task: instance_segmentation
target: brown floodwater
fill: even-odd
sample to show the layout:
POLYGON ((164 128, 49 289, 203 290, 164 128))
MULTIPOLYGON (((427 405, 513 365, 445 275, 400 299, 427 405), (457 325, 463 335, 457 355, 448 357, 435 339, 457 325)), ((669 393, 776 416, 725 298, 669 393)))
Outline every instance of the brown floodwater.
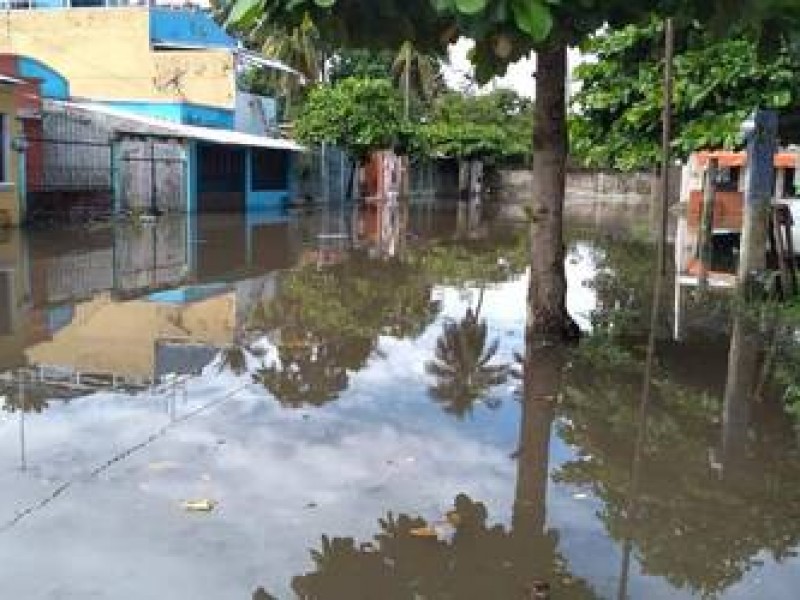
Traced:
POLYGON ((795 599, 800 588, 800 445, 800 325, 767 312, 759 317, 731 309, 723 292, 704 296, 658 276, 647 213, 585 211, 568 222, 568 307, 585 334, 579 344, 564 349, 526 341, 526 234, 520 227, 486 218, 477 207, 445 208, 424 204, 235 216, 164 217, 153 223, 120 223, 0 234, 0 597, 20 600, 169 598, 178 600, 359 599, 795 599))

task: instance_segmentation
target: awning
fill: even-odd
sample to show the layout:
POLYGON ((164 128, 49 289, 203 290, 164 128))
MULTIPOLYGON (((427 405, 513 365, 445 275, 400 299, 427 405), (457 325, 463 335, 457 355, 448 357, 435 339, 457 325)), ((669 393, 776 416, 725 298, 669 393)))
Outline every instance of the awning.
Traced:
POLYGON ((305 83, 305 78, 302 73, 277 60, 267 58, 255 52, 242 48, 236 48, 233 52, 242 62, 264 68, 282 71, 293 75, 301 79, 301 83, 305 83))
POLYGON ((51 101, 47 104, 90 114, 104 115, 118 121, 110 124, 112 130, 119 134, 150 138, 173 138, 194 140, 227 145, 273 149, 297 152, 305 152, 306 148, 291 140, 257 135, 230 130, 187 125, 163 119, 145 116, 98 104, 51 101))
MULTIPOLYGON (((744 167, 747 161, 747 156, 745 152, 727 151, 701 151, 696 154, 698 163, 701 167, 705 167, 710 158, 716 158, 720 167, 744 167)), ((794 168, 798 160, 798 154, 794 152, 781 151, 774 154, 774 167, 787 169, 794 168)))

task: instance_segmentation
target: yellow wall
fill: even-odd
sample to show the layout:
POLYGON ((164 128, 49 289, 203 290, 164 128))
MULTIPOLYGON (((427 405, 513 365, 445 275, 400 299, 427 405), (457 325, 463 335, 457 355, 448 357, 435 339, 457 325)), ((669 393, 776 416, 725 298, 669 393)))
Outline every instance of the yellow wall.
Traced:
MULTIPOLYGON (((21 218, 20 212, 19 191, 16 184, 17 178, 17 153, 11 150, 10 144, 6 146, 7 160, 7 181, 0 184, 0 227, 4 227, 18 224, 21 218)), ((19 123, 16 117, 16 108, 14 98, 13 85, 0 84, 0 113, 6 114, 6 122, 9 128, 9 140, 19 135, 19 123)))
POLYGON ((224 50, 206 50, 155 52, 151 50, 149 39, 149 14, 146 7, 9 11, 3 15, 4 22, 0 30, 0 51, 28 56, 39 60, 62 74, 69 82, 72 96, 97 99, 124 100, 182 101, 222 108, 233 108, 235 103, 234 90, 235 72, 232 54, 224 50))
POLYGON ((0 320, 10 317, 11 323, 11 330, 0 329, 0 372, 7 368, 23 366, 25 362, 24 351, 29 342, 30 321, 23 316, 30 294, 27 272, 27 254, 24 237, 19 229, 0 229, 0 276, 7 282, 9 277, 12 283, 11 297, 0 297, 0 320))
POLYGON ((154 376, 156 343, 161 340, 182 340, 222 346, 233 343, 236 320, 236 294, 230 293, 190 304, 172 305, 140 300, 116 302, 107 294, 98 294, 93 300, 77 305, 75 315, 71 323, 57 332, 52 339, 29 347, 25 353, 30 365, 57 365, 88 373, 98 373, 147 378, 154 376))

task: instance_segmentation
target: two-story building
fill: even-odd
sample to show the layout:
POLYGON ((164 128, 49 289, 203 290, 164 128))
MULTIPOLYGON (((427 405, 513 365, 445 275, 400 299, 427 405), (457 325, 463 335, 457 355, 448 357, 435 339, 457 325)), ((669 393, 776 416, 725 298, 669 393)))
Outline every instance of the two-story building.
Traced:
MULTIPOLYGON (((239 75, 248 67, 291 70, 245 50, 202 9, 187 6, 175 7, 125 0, 0 0, 0 8, 6 8, 4 27, 0 28, 0 54, 15 58, 20 70, 6 75, 29 81, 39 79, 43 106, 41 139, 26 139, 33 162, 43 162, 41 181, 28 179, 29 197, 38 202, 73 203, 91 193, 105 192, 111 209, 149 208, 169 193, 180 193, 182 210, 253 210, 285 204, 290 194, 292 154, 303 149, 289 140, 279 138, 275 101, 240 90, 239 75), (180 184, 160 191, 159 182, 180 179, 180 184), (96 125, 87 138, 86 120, 96 125)), ((168 201, 165 208, 176 208, 175 201, 168 201)))

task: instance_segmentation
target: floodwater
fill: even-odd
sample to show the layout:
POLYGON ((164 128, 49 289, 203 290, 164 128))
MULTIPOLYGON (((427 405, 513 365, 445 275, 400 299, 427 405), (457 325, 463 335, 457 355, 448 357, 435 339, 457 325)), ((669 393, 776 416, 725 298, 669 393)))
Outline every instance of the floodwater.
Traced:
POLYGON ((340 208, 312 213, 208 217, 0 235, 0 598, 44 599, 474 599, 671 598, 794 599, 800 586, 800 458, 795 416, 785 406, 800 394, 797 337, 792 323, 734 318, 722 297, 697 300, 692 290, 675 288, 673 277, 654 282, 655 255, 646 221, 592 216, 570 221, 567 260, 569 309, 586 334, 578 346, 560 349, 526 343, 525 231, 481 217, 479 210, 388 207, 366 210, 340 208))

